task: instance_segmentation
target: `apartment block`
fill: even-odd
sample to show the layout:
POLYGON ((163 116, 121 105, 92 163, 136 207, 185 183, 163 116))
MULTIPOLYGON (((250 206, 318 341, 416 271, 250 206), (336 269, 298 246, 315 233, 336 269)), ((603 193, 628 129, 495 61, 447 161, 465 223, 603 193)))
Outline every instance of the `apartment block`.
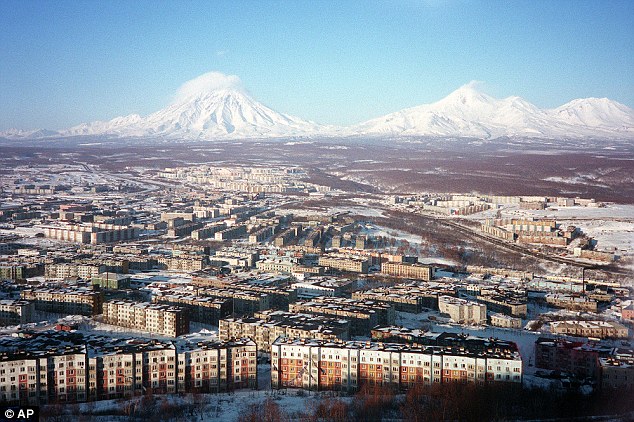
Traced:
POLYGON ((299 388, 317 391, 328 390, 354 392, 364 386, 381 386, 400 391, 419 385, 431 385, 435 383, 462 382, 482 384, 490 382, 505 382, 522 383, 522 361, 516 345, 509 342, 489 341, 481 339, 472 348, 466 340, 459 346, 414 346, 391 343, 296 339, 280 337, 271 345, 271 384, 273 389, 288 388, 299 388))
POLYGON ((25 300, 0 300, 0 325, 17 325, 31 322, 35 311, 35 305, 33 302, 25 300))
POLYGON ((599 359, 601 378, 600 385, 603 390, 610 390, 619 393, 631 394, 634 389, 634 354, 631 349, 627 350, 617 349, 616 353, 611 356, 599 359))
POLYGON ((242 225, 236 225, 223 230, 219 231, 214 234, 214 239, 218 241, 238 239, 241 238, 246 237, 247 233, 247 229, 246 225, 240 224, 242 225))
POLYGON ((138 238, 138 229, 130 226, 119 226, 111 224, 97 223, 84 225, 80 224, 72 224, 61 226, 55 226, 43 227, 44 237, 65 241, 78 243, 91 244, 111 243, 113 242, 126 241, 138 238))
POLYGON ((68 332, 47 331, 35 333, 28 337, 5 337, 0 340, 0 402, 10 405, 40 405, 58 403, 71 403, 98 400, 127 398, 147 394, 208 393, 226 392, 241 388, 257 388, 257 349, 255 343, 248 339, 237 339, 230 341, 164 341, 133 338, 116 338, 68 332))
POLYGON ((550 338, 540 337, 535 343, 535 368, 568 372, 581 379, 589 378, 595 381, 599 380, 600 373, 599 362, 599 358, 610 356, 613 348, 591 343, 586 343, 579 341, 573 341, 557 338, 550 338))
POLYGON ((570 310, 576 311, 597 312, 597 308, 598 304, 596 300, 592 300, 586 296, 582 296, 563 294, 558 294, 552 293, 546 295, 545 298, 547 303, 553 306, 570 310))
POLYGON ((98 286, 102 289, 107 290, 114 290, 129 289, 131 280, 130 276, 126 275, 108 272, 104 272, 92 277, 91 282, 93 286, 98 286))
POLYGON ((552 333, 557 334, 566 334, 572 336, 601 338, 629 338, 628 328, 627 327, 615 322, 605 321, 556 321, 550 323, 552 333))
POLYGON ((233 307, 233 300, 230 298, 226 298, 198 296, 189 294, 169 294, 153 295, 152 300, 155 303, 176 306, 185 309, 191 321, 217 326, 220 319, 231 314, 233 307))
POLYGON ((521 329, 522 327, 522 322, 521 318, 511 317, 511 316, 499 313, 490 313, 490 321, 491 325, 504 328, 521 329))
POLYGON ((516 294, 508 292, 501 292, 495 291, 493 292, 484 292, 481 294, 477 295, 477 302, 485 304, 490 311, 498 312, 515 317, 527 317, 527 300, 525 295, 521 294, 516 294))
POLYGON ((256 342, 258 349, 261 353, 270 353, 271 344, 280 336, 333 340, 337 339, 346 340, 350 338, 349 333, 350 323, 346 320, 306 314, 298 314, 281 311, 264 311, 252 317, 234 318, 226 318, 219 321, 219 336, 221 340, 229 340, 233 338, 247 337, 252 339, 256 342))
POLYGON ((141 330, 169 337, 177 337, 189 333, 189 315, 183 308, 166 305, 137 302, 122 300, 104 302, 103 309, 103 319, 106 323, 134 329, 141 330))
POLYGON ((90 316, 102 313, 103 297, 103 293, 84 288, 34 288, 21 291, 21 299, 35 302, 35 310, 56 313, 62 313, 68 315, 85 315, 90 316))
POLYGON ((289 311, 295 313, 309 313, 317 315, 342 317, 341 318, 350 320, 350 335, 368 335, 371 329, 378 325, 390 325, 394 323, 395 319, 395 310, 389 305, 371 301, 365 301, 350 299, 327 297, 316 297, 309 301, 299 301, 289 305, 289 311))
POLYGON ((189 255, 187 256, 162 256, 157 258, 158 265, 164 269, 176 271, 184 271, 189 272, 196 271, 200 271, 208 265, 208 257, 201 255, 189 255))
POLYGON ((363 273, 366 274, 368 273, 370 259, 366 257, 350 255, 328 254, 320 257, 318 262, 320 266, 328 267, 339 270, 349 272, 363 273))
POLYGON ((381 272, 387 275, 427 281, 431 280, 433 276, 433 268, 432 266, 415 263, 412 264, 403 262, 400 263, 396 262, 385 262, 381 264, 381 272))
POLYGON ((441 296, 439 299, 439 309, 441 313, 448 314, 453 321, 457 323, 472 324, 481 324, 486 323, 486 305, 449 296, 441 296))
POLYGON ((216 393, 245 388, 257 389, 257 346, 251 339, 234 338, 227 341, 219 342, 211 341, 181 344, 178 348, 178 391, 197 393, 216 393))

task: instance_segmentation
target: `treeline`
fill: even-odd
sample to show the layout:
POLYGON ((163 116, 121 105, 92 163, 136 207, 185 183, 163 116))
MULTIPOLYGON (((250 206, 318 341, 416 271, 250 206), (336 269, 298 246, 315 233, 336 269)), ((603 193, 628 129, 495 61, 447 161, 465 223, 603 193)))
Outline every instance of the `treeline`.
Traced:
MULTIPOLYGON (((396 395, 389 390, 381 388, 365 388, 351 397, 333 398, 316 400, 311 408, 299 413, 288 414, 274 399, 268 399, 260 405, 253 405, 239 418, 239 422, 288 422, 293 421, 316 422, 330 422, 400 420, 413 422, 442 421, 478 421, 533 420, 539 419, 568 420, 575 418, 585 418, 594 415, 633 415, 634 405, 629 394, 599 393, 589 395, 573 392, 527 388, 516 385, 494 385, 478 386, 471 384, 449 383, 413 388, 405 395, 396 395)), ((627 420, 628 416, 618 417, 615 420, 627 420)))

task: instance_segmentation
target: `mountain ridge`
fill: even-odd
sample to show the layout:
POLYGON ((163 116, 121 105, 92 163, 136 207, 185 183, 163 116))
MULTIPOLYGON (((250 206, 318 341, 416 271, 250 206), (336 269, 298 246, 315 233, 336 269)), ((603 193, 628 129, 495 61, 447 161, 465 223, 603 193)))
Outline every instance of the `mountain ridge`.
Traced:
POLYGON ((15 130, 0 132, 0 137, 11 139, 39 139, 87 136, 125 137, 129 138, 160 137, 190 140, 330 136, 404 136, 471 137, 490 139, 507 136, 595 138, 634 138, 634 110, 615 101, 604 98, 588 98, 576 99, 553 109, 541 109, 518 96, 497 99, 478 90, 474 82, 464 85, 438 101, 407 108, 348 127, 327 126, 275 111, 252 98, 241 86, 238 77, 211 72, 184 83, 171 104, 145 117, 135 114, 117 117, 107 121, 93 121, 57 131, 39 129, 31 131, 15 130))

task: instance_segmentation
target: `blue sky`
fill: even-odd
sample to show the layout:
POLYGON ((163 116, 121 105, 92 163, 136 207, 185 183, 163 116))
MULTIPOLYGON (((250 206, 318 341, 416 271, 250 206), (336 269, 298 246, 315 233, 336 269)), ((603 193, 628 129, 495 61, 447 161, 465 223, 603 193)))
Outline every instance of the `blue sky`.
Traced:
POLYGON ((467 0, 259 1, 49 1, 1 0, 0 11, 0 131, 14 127, 59 129, 87 121, 102 120, 132 113, 146 115, 168 104, 181 84, 211 70, 239 76, 244 86, 256 99, 278 111, 327 124, 352 124, 404 108, 438 100, 472 79, 484 82, 485 91, 498 98, 517 94, 540 107, 555 107, 579 97, 608 97, 634 108, 634 1, 471 1, 467 0))

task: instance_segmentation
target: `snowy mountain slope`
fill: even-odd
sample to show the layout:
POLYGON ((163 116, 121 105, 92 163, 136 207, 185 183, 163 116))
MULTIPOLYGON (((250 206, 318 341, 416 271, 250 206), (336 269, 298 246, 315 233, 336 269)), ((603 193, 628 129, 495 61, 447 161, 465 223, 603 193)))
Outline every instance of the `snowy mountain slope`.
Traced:
POLYGON ((238 77, 210 71, 185 83, 180 87, 170 105, 145 117, 134 114, 105 121, 86 123, 60 131, 36 130, 32 131, 12 130, 0 133, 0 137, 12 139, 32 139, 82 136, 131 137, 157 137, 200 140, 302 136, 354 136, 359 135, 476 137, 486 139, 509 136, 581 138, 588 137, 619 138, 634 139, 634 110, 624 105, 608 99, 591 98, 574 100, 555 109, 541 109, 519 97, 497 99, 479 91, 474 82, 464 85, 439 101, 402 110, 346 128, 326 126, 277 112, 255 100, 245 92, 238 77))
POLYGON ((606 98, 588 98, 574 100, 548 112, 561 121, 571 125, 576 125, 613 130, 632 131, 634 127, 634 111, 628 107, 615 101, 610 100, 606 98))
POLYGON ((209 92, 203 92, 176 102, 148 116, 135 126, 145 135, 161 135, 171 137, 196 138, 234 137, 259 137, 305 135, 317 133, 322 129, 320 125, 294 117, 279 113, 258 102, 239 89, 222 89, 209 92))
POLYGON ((132 126, 139 123, 142 119, 138 114, 133 114, 127 116, 117 117, 109 121, 98 121, 82 124, 57 132, 57 136, 76 136, 83 135, 108 134, 123 134, 132 126))
POLYGON ((582 137, 600 136, 611 137, 634 137, 634 111, 623 105, 606 99, 585 99, 575 100, 554 110, 546 110, 540 109, 519 97, 510 97, 503 99, 496 99, 477 90, 474 84, 470 83, 453 92, 443 99, 433 104, 427 104, 406 109, 364 122, 351 128, 351 132, 369 134, 446 136, 463 136, 489 138, 504 136, 582 137))
POLYGON ((131 137, 152 137, 157 136, 169 138, 188 139, 247 138, 300 136, 327 132, 335 129, 277 112, 251 98, 242 87, 238 77, 214 72, 209 72, 185 83, 180 87, 173 102, 166 107, 145 117, 134 114, 105 121, 85 123, 59 131, 21 131, 15 130, 0 134, 0 136, 13 139, 32 138, 86 136, 131 137))

